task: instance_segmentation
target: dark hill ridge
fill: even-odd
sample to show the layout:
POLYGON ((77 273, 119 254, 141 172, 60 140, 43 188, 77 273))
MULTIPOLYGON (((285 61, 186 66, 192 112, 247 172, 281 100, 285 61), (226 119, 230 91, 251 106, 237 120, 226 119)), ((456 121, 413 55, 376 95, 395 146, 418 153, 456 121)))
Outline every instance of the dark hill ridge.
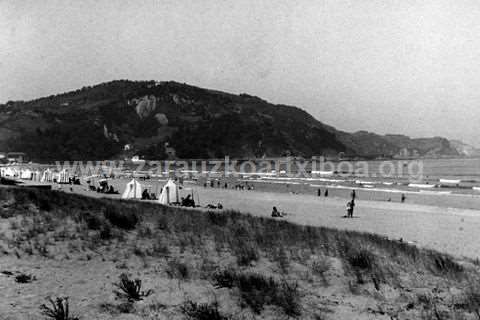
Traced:
POLYGON ((293 106, 275 105, 257 97, 245 94, 236 95, 173 82, 138 81, 118 80, 61 94, 29 101, 10 101, 0 106, 0 151, 25 151, 32 159, 41 161, 62 160, 110 159, 139 154, 149 158, 161 159, 166 157, 166 145, 173 147, 178 158, 217 158, 226 155, 239 158, 268 156, 272 157, 292 155, 309 157, 315 155, 337 155, 341 152, 347 155, 367 157, 405 155, 428 156, 459 156, 459 152, 445 138, 411 139, 405 136, 381 135, 364 132, 351 133, 343 132, 322 123, 303 110, 293 106))

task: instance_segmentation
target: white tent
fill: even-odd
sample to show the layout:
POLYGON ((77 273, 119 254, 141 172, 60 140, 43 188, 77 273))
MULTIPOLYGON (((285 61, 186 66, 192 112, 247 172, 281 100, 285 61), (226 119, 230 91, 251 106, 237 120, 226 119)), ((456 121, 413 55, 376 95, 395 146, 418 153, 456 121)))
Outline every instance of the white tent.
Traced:
POLYGON ((5 168, 4 168, 2 176, 13 178, 18 177, 19 173, 17 169, 16 168, 9 167, 5 168))
POLYGON ((179 197, 179 190, 178 185, 172 180, 170 178, 162 189, 158 202, 167 205, 172 203, 176 203, 180 202, 179 197))
POLYGON ((43 173, 41 180, 41 182, 52 182, 53 180, 53 172, 49 169, 47 168, 43 173))
POLYGON ((20 172, 20 178, 26 180, 31 180, 32 178, 32 171, 29 169, 22 169, 20 172))
POLYGON ((142 197, 142 188, 141 184, 134 179, 133 179, 128 183, 127 184, 125 190, 122 195, 121 199, 141 199, 142 197))
POLYGON ((70 176, 67 170, 65 168, 58 173, 58 176, 57 183, 64 184, 69 183, 69 180, 70 176))
POLYGON ((41 180, 41 172, 39 170, 35 170, 37 171, 32 172, 32 179, 33 181, 37 181, 37 182, 41 180))

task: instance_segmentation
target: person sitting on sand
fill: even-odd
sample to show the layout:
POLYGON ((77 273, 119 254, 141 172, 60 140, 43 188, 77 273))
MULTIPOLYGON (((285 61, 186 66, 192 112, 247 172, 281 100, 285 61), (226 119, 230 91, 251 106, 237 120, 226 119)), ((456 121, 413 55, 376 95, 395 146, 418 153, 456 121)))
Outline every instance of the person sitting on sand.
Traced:
POLYGON ((274 206, 272 209, 272 217, 282 217, 282 214, 278 211, 276 207, 274 206))
POLYGON ((147 189, 145 189, 142 193, 142 200, 150 200, 150 196, 147 189))
POLYGON ((220 203, 218 203, 217 206, 218 209, 223 209, 223 205, 220 203))

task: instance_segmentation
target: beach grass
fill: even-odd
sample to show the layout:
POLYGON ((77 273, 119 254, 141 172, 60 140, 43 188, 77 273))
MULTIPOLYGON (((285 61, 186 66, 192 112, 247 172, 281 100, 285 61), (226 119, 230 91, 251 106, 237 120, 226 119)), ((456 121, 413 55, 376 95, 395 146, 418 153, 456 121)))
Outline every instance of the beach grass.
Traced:
MULTIPOLYGON (((410 244, 373 234, 293 224, 282 220, 258 217, 234 211, 207 211, 181 208, 142 202, 95 198, 55 191, 1 187, 0 191, 1 219, 8 222, 8 232, 4 232, 0 240, 6 256, 18 259, 77 260, 89 263, 111 263, 122 273, 123 282, 115 284, 134 306, 127 310, 141 319, 148 318, 135 301, 143 299, 149 304, 161 303, 167 306, 154 312, 160 314, 171 313, 197 319, 206 313, 223 320, 246 312, 253 318, 266 318, 289 317, 306 319, 327 318, 347 311, 362 314, 368 311, 364 303, 352 304, 351 300, 371 299, 375 305, 382 305, 375 312, 397 316, 402 313, 418 316, 428 308, 437 308, 446 314, 455 305, 455 312, 473 316, 479 309, 477 295, 479 268, 473 261, 461 260, 437 251, 422 249, 410 244), (154 284, 159 279, 176 282, 175 289, 167 289, 184 292, 181 303, 168 305, 169 301, 160 301, 159 290, 154 284), (202 288, 218 294, 228 292, 228 301, 217 301, 211 298, 194 300, 186 294, 189 286, 195 286, 197 294, 202 288), (419 287, 437 299, 435 305, 422 303, 413 290, 419 287), (148 281, 130 280, 127 272, 158 278, 148 281), (336 304, 330 303, 332 291, 341 293, 336 304), (138 284, 153 290, 146 294, 138 284), (395 292, 395 300, 387 292, 395 292), (453 286, 459 293, 451 294, 453 286)), ((97 301, 97 312, 114 312, 111 307, 102 309, 100 305, 112 305, 122 309, 123 304, 107 301, 97 301)), ((71 304, 86 297, 71 296, 71 304)), ((82 273, 80 266, 75 272, 82 273)))

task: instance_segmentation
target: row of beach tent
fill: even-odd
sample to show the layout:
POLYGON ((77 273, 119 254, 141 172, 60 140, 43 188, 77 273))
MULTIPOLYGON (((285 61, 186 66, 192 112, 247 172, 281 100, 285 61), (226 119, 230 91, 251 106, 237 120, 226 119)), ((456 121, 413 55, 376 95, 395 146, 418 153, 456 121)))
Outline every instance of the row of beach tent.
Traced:
MULTIPOLYGON (((48 168, 42 171, 25 168, 7 167, 0 167, 0 177, 4 177, 12 179, 18 179, 49 183, 69 183, 71 180, 71 176, 66 169, 56 172, 48 168)), ((169 179, 163 187, 157 201, 162 204, 168 205, 169 204, 181 202, 180 189, 188 193, 193 197, 193 189, 180 187, 174 180, 169 179)), ((135 179, 133 179, 127 183, 126 187, 121 197, 123 199, 142 199, 144 189, 140 183, 135 179)))
MULTIPOLYGON (((171 179, 170 178, 164 186, 163 186, 159 197, 157 201, 162 204, 168 205, 174 203, 180 203, 181 198, 180 195, 180 186, 171 179)), ((143 187, 136 179, 132 179, 131 181, 127 183, 125 190, 120 198, 124 199, 142 199, 143 187)), ((190 192, 193 190, 189 188, 183 188, 184 191, 190 192)))
POLYGON ((64 169, 59 172, 55 172, 48 168, 42 172, 38 170, 32 170, 27 168, 5 167, 0 167, 0 177, 15 179, 29 180, 33 181, 42 182, 50 182, 65 183, 69 183, 71 176, 68 171, 69 170, 64 169))

